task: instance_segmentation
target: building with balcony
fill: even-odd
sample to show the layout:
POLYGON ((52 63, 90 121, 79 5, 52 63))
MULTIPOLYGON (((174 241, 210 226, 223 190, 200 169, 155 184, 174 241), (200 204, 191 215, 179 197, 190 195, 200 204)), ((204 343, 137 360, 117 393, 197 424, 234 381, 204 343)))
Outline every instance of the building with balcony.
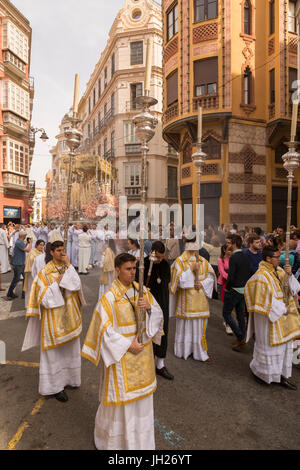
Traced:
MULTIPOLYGON (((163 203, 172 204, 177 201, 177 152, 162 139, 162 95, 163 85, 162 62, 162 17, 161 6, 153 0, 124 0, 124 7, 119 11, 111 28, 106 46, 101 55, 87 84, 85 92, 79 103, 79 115, 82 120, 83 141, 80 151, 100 156, 112 163, 114 176, 110 190, 116 196, 127 195, 129 206, 140 201, 141 179, 141 144, 136 136, 132 120, 138 113, 140 109, 135 99, 143 94, 145 71, 147 40, 152 37, 154 45, 153 50, 151 89, 150 94, 159 101, 151 110, 159 122, 155 134, 149 145, 149 152, 147 158, 147 193, 148 205, 155 203, 163 203)), ((103 181, 98 181, 100 189, 103 181)))
MULTIPOLYGON (((228 0, 163 0, 164 48, 163 56, 164 78, 164 102, 163 137, 180 153, 179 172, 179 199, 183 204, 196 203, 196 174, 191 157, 196 150, 198 105, 203 107, 203 150, 208 154, 201 181, 201 201, 205 206, 205 224, 235 223, 240 225, 257 226, 270 230, 278 224, 285 223, 287 199, 287 174, 283 167, 282 155, 288 150, 284 142, 290 141, 291 114, 292 108, 291 97, 297 77, 297 58, 298 40, 296 22, 296 1, 276 0, 243 0, 239 2, 228 0)), ((300 223, 299 189, 300 185, 300 170, 296 170, 295 177, 292 224, 300 223)))
POLYGON ((0 178, 0 222, 14 221, 18 223, 26 223, 30 220, 27 209, 30 196, 29 174, 33 153, 34 143, 31 143, 29 134, 34 94, 34 86, 33 79, 29 76, 30 68, 31 35, 32 31, 28 20, 7 0, 0 0, 0 81, 1 93, 0 116, 0 153, 1 157, 0 178))
POLYGON ((35 192, 33 197, 32 199, 32 203, 33 211, 31 215, 30 221, 35 224, 45 222, 47 218, 46 215, 46 204, 47 190, 44 188, 35 188, 35 192))

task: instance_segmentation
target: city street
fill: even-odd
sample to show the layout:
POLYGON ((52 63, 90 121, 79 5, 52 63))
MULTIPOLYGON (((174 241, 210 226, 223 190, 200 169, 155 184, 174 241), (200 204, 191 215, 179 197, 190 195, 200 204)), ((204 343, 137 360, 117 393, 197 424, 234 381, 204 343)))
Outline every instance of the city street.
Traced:
MULTIPOLYGON (((197 362, 192 359, 186 361, 175 358, 173 352, 175 320, 171 319, 168 356, 165 364, 176 377, 172 383, 158 376, 158 388, 154 396, 156 440, 156 449, 161 450, 233 449, 299 449, 300 433, 298 422, 300 418, 299 396, 300 390, 300 369, 295 366, 293 372, 293 380, 298 386, 298 392, 289 391, 277 385, 261 386, 252 379, 249 369, 253 345, 248 345, 244 352, 238 353, 231 350, 232 336, 227 336, 223 327, 220 301, 211 301, 212 313, 207 332, 208 350, 213 360, 211 364, 197 362)), ((38 372, 39 352, 37 348, 21 353, 21 349, 26 327, 22 299, 18 298, 12 302, 5 301, 3 292, 0 299, 0 339, 6 343, 6 365, 0 365, 0 449, 23 450, 59 450, 94 449, 93 438, 94 419, 98 405, 99 369, 82 357, 82 386, 75 390, 68 390, 69 401, 63 404, 52 398, 43 398, 38 395, 38 372)), ((89 275, 81 277, 87 304, 83 311, 83 331, 81 343, 84 339, 98 295, 99 268, 95 268, 89 275)), ((2 275, 2 284, 6 288, 13 274, 2 275)), ((20 283, 15 291, 20 296, 22 288, 20 283)))

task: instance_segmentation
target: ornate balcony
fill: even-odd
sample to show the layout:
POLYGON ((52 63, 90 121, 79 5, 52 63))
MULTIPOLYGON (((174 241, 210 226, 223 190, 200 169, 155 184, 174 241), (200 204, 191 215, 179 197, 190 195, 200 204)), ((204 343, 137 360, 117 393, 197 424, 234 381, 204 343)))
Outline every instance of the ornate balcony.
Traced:
POLYGON ((9 111, 5 111, 4 113, 3 111, 3 123, 6 128, 20 135, 22 135, 26 134, 27 130, 26 120, 20 117, 9 111))
POLYGON ((125 155, 140 155, 141 153, 141 144, 125 144, 125 155))
POLYGON ((179 109, 178 106, 178 102, 168 107, 164 114, 164 122, 166 123, 170 121, 172 119, 178 116, 179 109))
POLYGON ((7 171, 3 171, 2 174, 3 180, 3 184, 4 188, 8 189, 19 190, 17 191, 27 192, 28 190, 28 177, 26 176, 20 175, 13 172, 7 171))
POLYGON ((129 198, 135 198, 140 197, 140 195, 141 187, 126 187, 125 190, 125 196, 127 196, 129 198))
POLYGON ((219 95, 215 94, 207 94, 209 95, 204 95, 197 97, 196 96, 193 100, 193 108, 195 112, 199 107, 199 106, 206 110, 214 109, 218 109, 219 107, 219 95))

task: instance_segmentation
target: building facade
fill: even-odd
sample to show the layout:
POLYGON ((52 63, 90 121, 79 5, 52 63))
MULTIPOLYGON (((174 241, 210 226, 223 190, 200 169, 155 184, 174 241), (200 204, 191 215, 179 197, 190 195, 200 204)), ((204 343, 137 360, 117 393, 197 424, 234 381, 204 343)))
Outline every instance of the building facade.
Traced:
MULTIPOLYGON (((163 0, 164 48, 163 60, 164 74, 164 110, 163 131, 164 139, 180 152, 178 197, 182 204, 196 202, 196 174, 191 157, 196 150, 197 132, 197 114, 199 105, 203 108, 203 149, 208 156, 201 181, 201 201, 205 206, 205 224, 235 223, 240 225, 257 226, 270 230, 286 221, 287 187, 287 174, 283 167, 282 155, 287 152, 286 142, 290 140, 292 104, 291 99, 297 77, 297 60, 298 42, 296 18, 296 1, 276 0, 188 0, 163 0)), ((300 223, 299 189, 300 185, 300 170, 296 170, 293 194, 293 225, 300 223)))
POLYGON ((28 20, 7 0, 0 0, 0 88, 1 92, 0 111, 0 151, 1 159, 0 178, 0 222, 14 221, 18 223, 25 223, 29 222, 28 205, 29 199, 34 193, 33 188, 29 181, 29 175, 34 146, 34 137, 30 133, 30 124, 33 104, 34 90, 33 80, 30 76, 31 28, 28 20))
POLYGON ((31 215, 31 223, 35 223, 33 224, 44 222, 46 221, 46 204, 47 190, 44 188, 36 188, 35 190, 35 194, 32 200, 32 205, 33 211, 31 215))
MULTIPOLYGON (((163 86, 162 63, 162 18, 161 5, 152 0, 125 0, 124 7, 118 13, 110 31, 106 46, 89 80, 84 94, 79 103, 79 116, 82 120, 83 142, 79 152, 102 156, 112 164, 113 175, 110 192, 116 196, 128 196, 128 206, 140 202, 141 176, 141 145, 136 136, 132 119, 141 111, 135 99, 143 94, 145 71, 147 40, 152 38, 154 43, 153 52, 151 87, 150 95, 158 100, 158 104, 150 110, 158 120, 155 135, 149 144, 149 152, 147 158, 147 192, 148 206, 153 203, 163 203, 172 204, 177 201, 177 170, 178 160, 177 153, 162 139, 162 94, 163 86)), ((103 190, 103 182, 99 173, 97 180, 100 190, 103 190)))

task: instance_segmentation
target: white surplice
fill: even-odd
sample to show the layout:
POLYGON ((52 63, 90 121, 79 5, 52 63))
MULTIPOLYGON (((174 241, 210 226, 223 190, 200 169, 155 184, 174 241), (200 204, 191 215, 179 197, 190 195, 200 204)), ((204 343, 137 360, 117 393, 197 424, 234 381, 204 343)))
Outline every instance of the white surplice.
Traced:
MULTIPOLYGON (((58 393, 63 390, 65 386, 79 387, 81 383, 81 357, 80 338, 77 339, 53 349, 44 350, 40 349, 39 389, 40 395, 52 395, 58 393)), ((56 282, 50 285, 42 300, 42 307, 49 309, 61 306, 65 303, 59 287, 72 291, 79 291, 81 287, 80 279, 72 264, 66 271, 59 285, 56 282)), ((30 317, 28 323, 22 348, 23 352, 33 347, 41 345, 41 320, 35 317, 30 317)), ((43 255, 37 257, 35 261, 42 263, 43 255)))
POLYGON ((0 229, 0 261, 1 263, 0 268, 0 272, 4 274, 12 270, 9 262, 9 258, 8 254, 9 244, 7 236, 6 231, 1 228, 0 229))
MULTIPOLYGON (((255 332, 255 338, 253 354, 253 358, 250 364, 250 368, 254 374, 265 382, 269 384, 273 382, 280 383, 281 377, 290 378, 292 375, 293 341, 277 346, 270 346, 270 322, 274 323, 283 315, 286 313, 286 306, 283 301, 275 299, 273 295, 269 316, 254 313, 249 316, 249 320, 247 332, 247 343, 255 332)), ((300 289, 300 285, 294 276, 290 276, 289 281, 290 288, 293 296, 297 294, 300 289)))
POLYGON ((87 233, 82 232, 84 233, 79 234, 78 237, 78 243, 79 247, 78 256, 78 273, 87 273, 87 269, 89 265, 90 261, 91 251, 91 236, 87 233))

